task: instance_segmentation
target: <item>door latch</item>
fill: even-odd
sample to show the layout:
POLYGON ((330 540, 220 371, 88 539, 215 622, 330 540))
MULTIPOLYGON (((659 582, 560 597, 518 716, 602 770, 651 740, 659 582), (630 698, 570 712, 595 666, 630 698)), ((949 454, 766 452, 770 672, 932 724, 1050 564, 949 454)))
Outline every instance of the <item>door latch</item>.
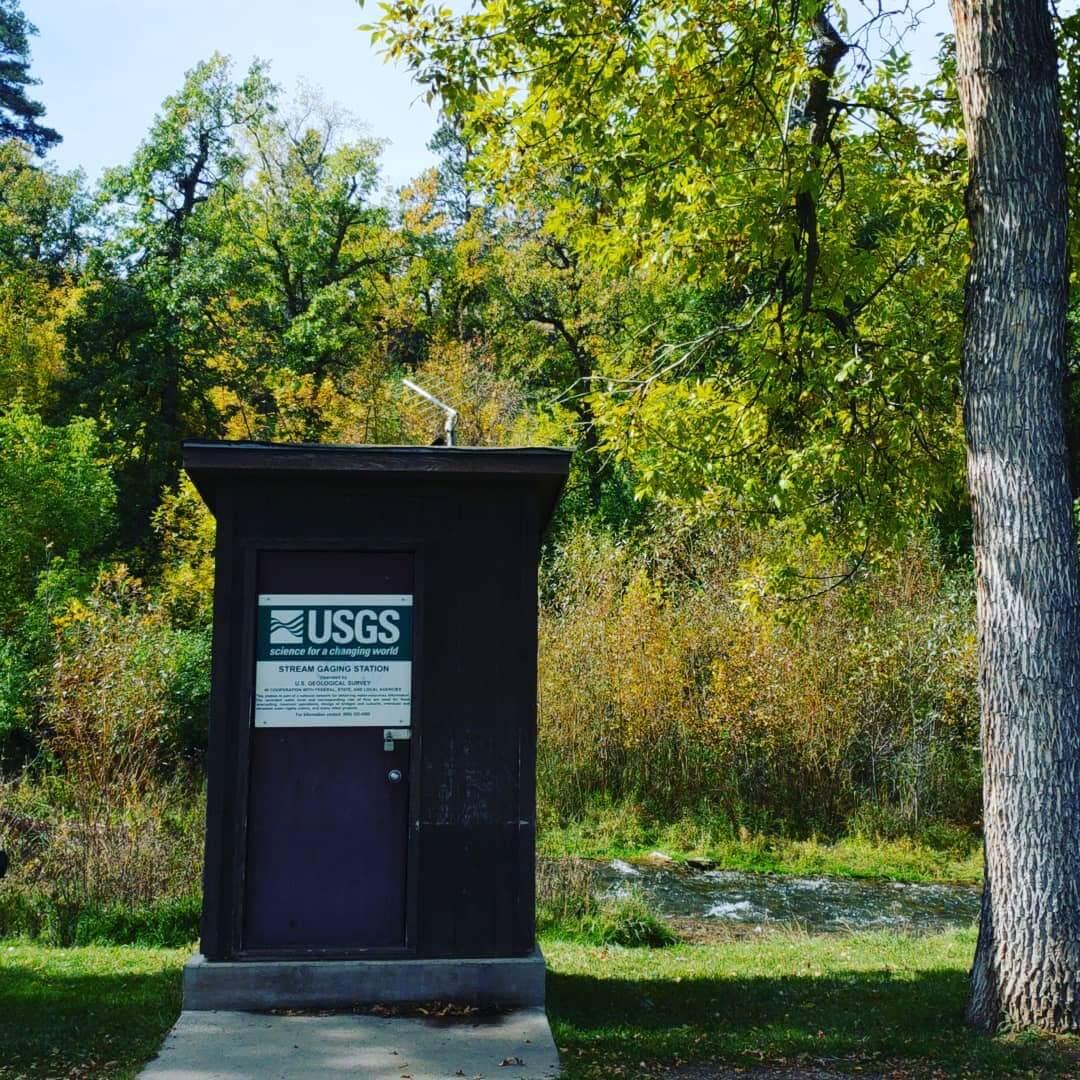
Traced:
POLYGON ((406 741, 411 739, 411 729, 406 728, 404 729, 384 729, 383 733, 384 743, 384 751, 393 751, 397 741, 406 741))

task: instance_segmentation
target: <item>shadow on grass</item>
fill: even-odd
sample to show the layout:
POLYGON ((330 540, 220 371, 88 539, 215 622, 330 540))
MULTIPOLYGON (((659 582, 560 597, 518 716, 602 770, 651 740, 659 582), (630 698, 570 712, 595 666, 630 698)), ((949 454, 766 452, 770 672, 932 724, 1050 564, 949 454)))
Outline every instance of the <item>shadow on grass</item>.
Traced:
POLYGON ((146 971, 117 971, 81 970, 76 955, 60 971, 45 957, 43 948, 9 963, 0 944, 0 1077, 132 1076, 136 1068, 153 1055, 180 1011, 180 979, 178 967, 146 971))
POLYGON ((883 970, 832 976, 721 977, 624 980, 553 972, 548 975, 548 1012, 570 1076, 601 1076, 621 1062, 628 1075, 647 1075, 659 1064, 681 1061, 728 1060, 742 1065, 778 1063, 795 1059, 830 1059, 872 1070, 875 1062, 904 1062, 953 1075, 997 1075, 1035 1070, 1042 1074, 1073 1073, 1078 1064, 1076 1040, 1062 1042, 1031 1036, 1008 1040, 979 1037, 962 1024, 967 982, 964 972, 938 970, 896 977, 883 970))

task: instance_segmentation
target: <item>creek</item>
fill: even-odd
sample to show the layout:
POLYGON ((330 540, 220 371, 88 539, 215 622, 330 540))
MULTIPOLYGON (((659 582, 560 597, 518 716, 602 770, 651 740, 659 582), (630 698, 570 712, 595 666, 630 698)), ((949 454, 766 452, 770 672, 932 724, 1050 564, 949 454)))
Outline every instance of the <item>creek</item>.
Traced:
POLYGON ((980 890, 973 886, 816 877, 804 878, 784 875, 723 870, 695 870, 676 864, 658 866, 645 863, 630 863, 618 859, 596 866, 600 889, 610 896, 624 895, 633 889, 643 894, 663 915, 747 925, 798 925, 811 932, 890 929, 904 932, 931 933, 972 924, 979 916, 980 890))

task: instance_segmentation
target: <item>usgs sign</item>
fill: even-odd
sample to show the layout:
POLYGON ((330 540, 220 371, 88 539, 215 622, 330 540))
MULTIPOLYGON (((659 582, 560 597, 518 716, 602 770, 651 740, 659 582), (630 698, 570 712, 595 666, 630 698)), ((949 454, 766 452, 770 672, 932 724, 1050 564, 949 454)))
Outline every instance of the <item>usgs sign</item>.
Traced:
POLYGON ((296 609, 270 609, 269 644, 274 645, 324 645, 330 642, 341 645, 354 645, 395 644, 401 639, 400 612, 397 608, 327 608, 296 609))
POLYGON ((254 720, 255 727, 332 727, 351 726, 408 727, 411 722, 413 597, 405 594, 262 594, 258 596, 254 720))

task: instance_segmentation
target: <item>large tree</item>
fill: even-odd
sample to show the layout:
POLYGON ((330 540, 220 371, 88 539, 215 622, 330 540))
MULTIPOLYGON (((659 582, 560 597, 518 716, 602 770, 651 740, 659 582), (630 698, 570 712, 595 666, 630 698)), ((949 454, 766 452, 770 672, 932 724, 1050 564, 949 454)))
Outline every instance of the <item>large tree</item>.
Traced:
POLYGON ((26 88, 39 82, 29 74, 29 38, 38 32, 21 11, 19 0, 0 0, 0 138, 15 138, 27 143, 39 156, 61 141, 60 133, 38 122, 45 112, 44 105, 27 97, 26 88))
POLYGON ((968 1007, 969 1021, 990 1031, 1003 1022, 1067 1031, 1080 1030, 1080 581, 1062 406, 1067 293, 1065 168, 1056 51, 1051 17, 1045 0, 951 0, 957 42, 958 78, 970 162, 967 207, 973 252, 967 282, 964 351, 964 411, 969 483, 974 519, 984 772, 985 878, 981 924, 968 1007))
POLYGON ((143 531, 163 485, 175 481, 183 437, 221 434, 224 419, 217 392, 221 377, 214 367, 223 335, 211 316, 225 285, 215 204, 241 183, 249 163, 243 148, 244 132, 268 110, 273 91, 262 64, 256 63, 237 81, 227 57, 217 55, 190 70, 180 91, 166 99, 149 132, 128 166, 107 172, 100 193, 108 239, 91 252, 80 301, 65 322, 69 374, 64 394, 70 411, 88 413, 99 419, 115 456, 128 530, 143 531))
MULTIPOLYGON (((886 541, 914 527, 937 501, 944 506, 962 484, 957 409, 962 231, 960 200, 965 163, 951 85, 913 88, 905 60, 893 54, 856 78, 846 67, 857 32, 840 5, 810 0, 783 6, 755 0, 620 0, 600 6, 580 0, 487 0, 461 16, 434 2, 385 4, 381 33, 459 120, 480 168, 513 199, 546 173, 575 177, 566 190, 595 226, 557 206, 550 223, 581 257, 639 277, 664 269, 719 296, 713 323, 691 338, 671 338, 622 372, 608 368, 594 399, 611 446, 631 459, 646 490, 796 525, 837 545, 886 541)), ((1065 184, 1055 48, 1046 0, 953 0, 970 177, 967 208, 974 249, 968 286, 963 381, 969 488, 975 517, 986 774, 987 888, 971 998, 970 1020, 989 1028, 1003 1020, 1069 1031, 1080 1020, 1080 597, 1064 432, 1065 184)))
POLYGON ((586 0, 482 2, 460 15, 436 1, 387 3, 377 33, 435 94, 472 148, 471 170, 513 208, 542 204, 541 240, 571 258, 574 272, 607 291, 679 297, 649 319, 621 318, 618 348, 605 348, 597 366, 579 365, 604 448, 631 465, 642 495, 691 504, 710 515, 734 507, 758 522, 830 537, 836 549, 857 558, 876 540, 901 536, 935 507, 955 508, 960 498, 962 459, 957 403, 963 243, 961 200, 963 157, 946 83, 914 88, 905 59, 894 55, 856 79, 847 65, 877 41, 872 27, 850 26, 837 6, 809 0, 782 6, 767 0, 622 0, 599 6, 586 0))
POLYGON ((32 165, 30 148, 17 140, 0 142, 0 406, 16 398, 35 408, 48 408, 63 374, 63 344, 58 325, 73 297, 84 244, 83 227, 87 219, 88 205, 79 174, 60 174, 47 165, 32 165))
POLYGON ((215 318, 230 331, 224 348, 248 371, 244 434, 318 440, 334 428, 331 413, 344 397, 372 399, 371 387, 384 373, 375 343, 375 314, 388 278, 399 261, 386 209, 377 204, 379 142, 359 135, 355 121, 344 111, 306 91, 291 107, 274 109, 246 128, 244 143, 248 166, 244 184, 235 186, 220 203, 215 221, 229 309, 215 311, 215 318))

